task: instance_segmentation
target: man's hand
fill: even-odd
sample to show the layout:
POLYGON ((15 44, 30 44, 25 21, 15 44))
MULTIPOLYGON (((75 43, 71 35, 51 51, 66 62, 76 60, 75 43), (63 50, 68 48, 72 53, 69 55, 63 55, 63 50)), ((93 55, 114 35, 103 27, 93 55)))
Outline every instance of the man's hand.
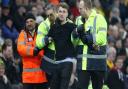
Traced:
POLYGON ((76 30, 77 30, 78 34, 84 33, 84 24, 82 24, 78 26, 76 30))
POLYGON ((46 45, 52 42, 53 41, 52 37, 50 37, 46 36, 44 39, 45 45, 46 45))
POLYGON ((39 48, 35 47, 33 53, 34 56, 37 56, 40 50, 39 48))
POLYGON ((100 50, 99 46, 94 44, 93 43, 93 47, 96 51, 100 50))
POLYGON ((77 28, 73 30, 72 33, 73 38, 78 38, 79 36, 78 31, 77 33, 77 28))
POLYGON ((73 37, 74 38, 78 38, 79 36, 84 34, 84 25, 82 24, 78 26, 76 26, 78 27, 74 29, 72 33, 73 37))

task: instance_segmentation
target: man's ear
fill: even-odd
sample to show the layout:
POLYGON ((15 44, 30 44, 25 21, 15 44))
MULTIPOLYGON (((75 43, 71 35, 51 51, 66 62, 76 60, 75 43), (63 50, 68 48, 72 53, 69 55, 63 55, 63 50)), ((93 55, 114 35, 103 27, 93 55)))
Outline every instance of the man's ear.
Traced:
POLYGON ((86 11, 88 11, 88 9, 89 8, 85 7, 86 11))

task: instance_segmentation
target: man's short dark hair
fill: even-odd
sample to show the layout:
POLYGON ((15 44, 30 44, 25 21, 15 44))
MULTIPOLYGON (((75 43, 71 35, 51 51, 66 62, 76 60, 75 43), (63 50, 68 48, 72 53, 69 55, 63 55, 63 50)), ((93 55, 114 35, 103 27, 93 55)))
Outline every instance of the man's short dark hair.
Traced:
POLYGON ((66 9, 69 10, 69 7, 67 3, 63 2, 61 3, 59 3, 58 8, 61 7, 66 9))
POLYGON ((82 0, 80 1, 84 1, 85 6, 90 9, 94 7, 93 6, 94 0, 82 0))
POLYGON ((45 8, 45 10, 47 10, 54 9, 52 10, 56 11, 56 6, 54 6, 54 5, 50 3, 51 4, 47 4, 45 8))

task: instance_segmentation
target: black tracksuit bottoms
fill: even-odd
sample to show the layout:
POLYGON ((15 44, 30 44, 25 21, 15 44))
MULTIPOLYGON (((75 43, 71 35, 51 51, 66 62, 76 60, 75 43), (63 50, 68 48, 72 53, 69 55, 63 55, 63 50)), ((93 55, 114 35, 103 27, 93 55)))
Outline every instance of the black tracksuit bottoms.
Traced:
POLYGON ((71 76, 73 67, 73 63, 71 62, 62 62, 64 63, 57 64, 57 67, 55 71, 54 72, 51 83, 50 89, 68 89, 71 76))

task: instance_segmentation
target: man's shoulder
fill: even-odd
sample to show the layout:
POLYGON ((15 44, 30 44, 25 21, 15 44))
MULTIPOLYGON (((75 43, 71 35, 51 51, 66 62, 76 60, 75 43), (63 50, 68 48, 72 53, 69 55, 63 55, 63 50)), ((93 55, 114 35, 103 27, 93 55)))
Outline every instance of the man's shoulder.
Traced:
POLYGON ((76 25, 72 22, 68 21, 67 22, 66 24, 72 25, 76 25))
POLYGON ((81 19, 83 17, 81 16, 77 16, 76 19, 77 20, 81 19))
POLYGON ((50 22, 48 18, 45 19, 47 20, 42 21, 39 25, 39 26, 46 25, 50 24, 50 22))
POLYGON ((72 29, 76 28, 76 25, 74 23, 68 22, 66 23, 66 27, 72 29))
POLYGON ((104 16, 100 14, 98 14, 97 17, 96 21, 99 26, 106 27, 107 29, 107 22, 104 16))
POLYGON ((42 21, 39 25, 40 28, 42 26, 45 25, 44 23, 46 23, 46 21, 42 21))
POLYGON ((103 21, 101 20, 105 20, 105 17, 103 15, 99 14, 96 15, 98 20, 103 21))

